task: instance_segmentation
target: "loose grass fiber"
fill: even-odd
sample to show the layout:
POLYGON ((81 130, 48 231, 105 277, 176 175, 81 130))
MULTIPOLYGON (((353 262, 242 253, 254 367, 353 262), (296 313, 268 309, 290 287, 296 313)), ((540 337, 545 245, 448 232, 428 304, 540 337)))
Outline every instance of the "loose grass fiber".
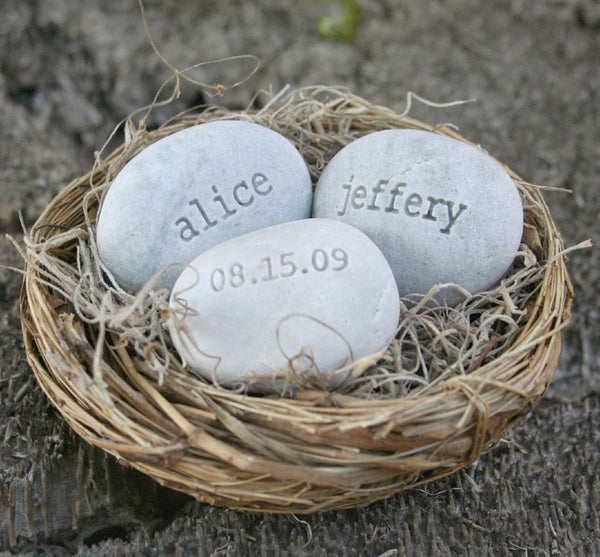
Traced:
POLYGON ((47 207, 25 239, 26 270, 22 298, 22 324, 28 359, 46 395, 80 436, 165 485, 209 503, 257 511, 305 513, 365 504, 451 473, 474 461, 537 403, 553 376, 561 346, 561 331, 569 320, 572 290, 565 267, 563 243, 540 192, 507 169, 520 190, 526 216, 522 247, 511 269, 495 290, 471 296, 454 309, 436 308, 420 296, 406 301, 397 337, 388 350, 358 363, 350 372, 350 378, 330 393, 311 377, 295 378, 285 395, 251 396, 242 389, 223 389, 187 372, 173 349, 167 329, 170 319, 166 292, 147 287, 135 297, 119 289, 101 267, 95 252, 94 227, 98 207, 114 176, 124 164, 147 145, 184 127, 216 119, 243 119, 270 127, 286 136, 301 150, 314 178, 337 151, 352 140, 373 131, 394 128, 424 129, 465 141, 451 126, 434 127, 383 107, 374 106, 344 90, 320 87, 280 93, 261 110, 238 112, 216 107, 178 117, 153 132, 127 126, 125 142, 90 172, 68 185, 47 207))

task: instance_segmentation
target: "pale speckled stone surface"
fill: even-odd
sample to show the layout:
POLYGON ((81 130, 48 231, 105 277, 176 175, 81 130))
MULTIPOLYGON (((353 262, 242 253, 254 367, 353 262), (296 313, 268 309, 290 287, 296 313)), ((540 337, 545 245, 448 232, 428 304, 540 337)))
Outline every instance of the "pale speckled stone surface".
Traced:
MULTIPOLYGON (((313 204, 313 216, 340 219, 361 229, 379 246, 393 269, 401 297, 413 293, 426 294, 433 285, 450 283, 457 284, 472 293, 487 289, 496 283, 511 265, 514 255, 519 249, 523 225, 522 204, 515 184, 500 164, 479 150, 460 141, 430 132, 413 130, 388 130, 367 135, 353 142, 337 153, 324 170, 317 184, 313 204)), ((462 298, 453 288, 443 290, 440 298, 453 305, 462 298)))
MULTIPOLYGON (((132 291, 137 290, 156 273, 172 263, 188 263, 205 249, 236 236, 264 227, 309 216, 312 192, 309 172, 300 154, 290 142, 281 135, 265 127, 243 121, 217 121, 188 128, 162 139, 143 150, 124 167, 114 180, 103 202, 97 228, 98 249, 103 263, 121 286, 132 291)), ((182 265, 173 265, 161 278, 158 287, 170 287, 182 270, 182 265)))
POLYGON ((299 372, 306 368, 312 357, 319 372, 325 373, 384 349, 394 337, 399 318, 399 300, 393 274, 381 252, 369 238, 354 227, 328 219, 310 219, 287 223, 261 230, 230 240, 203 253, 181 274, 173 288, 170 305, 176 311, 188 306, 194 312, 182 318, 182 329, 172 328, 174 340, 185 362, 206 377, 220 382, 237 379, 251 373, 271 375, 274 370, 286 371, 290 361, 301 354, 294 362, 294 369, 299 372))

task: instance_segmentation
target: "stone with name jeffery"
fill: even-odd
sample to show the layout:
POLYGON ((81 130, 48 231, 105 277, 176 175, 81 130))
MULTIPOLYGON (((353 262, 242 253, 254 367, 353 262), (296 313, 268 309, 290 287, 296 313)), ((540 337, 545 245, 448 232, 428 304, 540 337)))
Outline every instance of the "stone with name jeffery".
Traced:
POLYGON ((297 373, 323 374, 385 349, 394 337, 399 318, 399 298, 393 274, 382 253, 368 237, 354 227, 329 219, 307 219, 266 228, 229 240, 202 253, 183 272, 173 287, 170 306, 176 317, 169 326, 174 343, 186 364, 210 380, 214 379, 220 383, 241 379, 251 374, 272 376, 274 371, 287 373, 290 365, 297 373))
MULTIPOLYGON (((387 258, 395 275, 401 297, 414 293, 426 294, 436 284, 457 284, 471 293, 486 290, 495 284, 509 268, 520 245, 523 226, 523 212, 521 200, 514 182, 500 164, 480 150, 461 141, 431 132, 416 130, 387 130, 370 134, 352 142, 336 154, 324 170, 316 186, 313 203, 313 216, 337 219, 353 225, 365 232, 378 246, 387 258)), ((447 285, 436 299, 453 306, 463 298, 456 289, 447 285)))
POLYGON ((171 265, 162 276, 157 286, 170 288, 185 265, 207 248, 236 236, 264 227, 309 216, 312 196, 311 179, 301 155, 287 139, 266 127, 243 121, 216 121, 190 127, 166 137, 147 147, 126 164, 113 181, 104 199, 97 225, 97 239, 100 259, 121 286, 130 291, 136 291, 157 273, 171 265))

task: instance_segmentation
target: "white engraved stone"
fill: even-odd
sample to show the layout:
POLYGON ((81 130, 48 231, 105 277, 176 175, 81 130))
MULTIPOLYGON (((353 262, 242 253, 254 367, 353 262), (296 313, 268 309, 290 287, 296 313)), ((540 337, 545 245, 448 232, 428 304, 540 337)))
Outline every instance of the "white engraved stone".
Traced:
POLYGON ((414 293, 425 294, 435 285, 445 285, 435 299, 452 306, 464 299, 455 283, 472 294, 488 289, 498 282, 510 266, 520 245, 523 227, 523 208, 516 185, 499 163, 478 149, 458 140, 430 132, 414 130, 387 130, 370 134, 352 142, 337 153, 323 171, 315 190, 313 202, 313 216, 337 219, 355 226, 367 234, 384 253, 395 275, 401 297, 414 293))
POLYGON ((174 316, 170 327, 172 338, 184 362, 209 380, 224 383, 260 375, 272 376, 274 372, 288 373, 291 368, 296 374, 322 375, 385 349, 394 337, 400 314, 399 298, 393 274, 382 253, 368 237, 354 227, 329 219, 309 219, 277 225, 229 240, 202 253, 183 272, 173 287, 169 304, 174 316))
MULTIPOLYGON (((126 164, 113 181, 104 199, 97 225, 97 240, 100 259, 122 287, 135 292, 157 273, 172 264, 188 263, 205 249, 236 236, 264 227, 310 216, 312 189, 309 172, 300 154, 288 140, 276 132, 260 125, 241 121, 216 121, 190 127, 166 137, 147 147, 126 164)), ((156 287, 170 288, 183 269, 182 265, 173 265, 162 276, 156 287)))

